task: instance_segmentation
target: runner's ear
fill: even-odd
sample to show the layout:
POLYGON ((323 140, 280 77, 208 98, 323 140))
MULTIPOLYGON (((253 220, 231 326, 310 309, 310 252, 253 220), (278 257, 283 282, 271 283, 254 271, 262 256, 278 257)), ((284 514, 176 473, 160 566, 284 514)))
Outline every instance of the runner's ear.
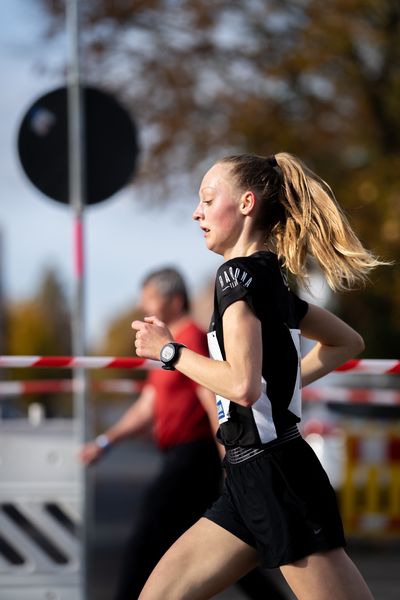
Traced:
POLYGON ((255 196, 253 192, 248 190, 242 194, 240 201, 240 209, 242 213, 242 214, 247 215, 251 213, 254 209, 256 204, 256 200, 255 196))

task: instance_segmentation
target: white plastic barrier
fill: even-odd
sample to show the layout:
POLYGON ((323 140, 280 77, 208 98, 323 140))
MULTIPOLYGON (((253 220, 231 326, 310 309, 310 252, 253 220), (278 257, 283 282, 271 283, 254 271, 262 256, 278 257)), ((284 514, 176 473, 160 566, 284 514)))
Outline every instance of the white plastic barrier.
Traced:
POLYGON ((20 419, 0 422, 0 598, 4 600, 81 600, 78 529, 80 520, 79 511, 79 470, 76 458, 76 450, 71 421, 46 421, 35 427, 20 419))

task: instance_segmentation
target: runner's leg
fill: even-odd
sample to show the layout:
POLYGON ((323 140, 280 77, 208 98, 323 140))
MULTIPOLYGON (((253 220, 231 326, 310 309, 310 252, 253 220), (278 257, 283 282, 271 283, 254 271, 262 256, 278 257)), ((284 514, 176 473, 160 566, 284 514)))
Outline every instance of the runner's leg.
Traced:
POLYGON ((207 600, 226 588, 259 564, 256 550, 218 525, 205 518, 201 518, 198 522, 180 537, 164 556, 153 571, 140 596, 140 600, 207 600))
POLYGON ((342 548, 326 552, 313 554, 292 564, 281 567, 281 571, 298 600, 373 600, 373 597, 357 568, 342 548))

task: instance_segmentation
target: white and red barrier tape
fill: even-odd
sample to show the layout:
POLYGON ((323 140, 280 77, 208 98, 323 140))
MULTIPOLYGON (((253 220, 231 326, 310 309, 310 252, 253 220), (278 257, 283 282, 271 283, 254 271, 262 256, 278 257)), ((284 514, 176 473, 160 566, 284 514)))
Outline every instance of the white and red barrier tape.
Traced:
MULTIPOLYGON (((351 388, 328 386, 302 388, 302 399, 307 402, 328 402, 383 405, 400 405, 400 391, 392 389, 377 389, 351 388)), ((70 393, 77 389, 76 381, 72 379, 52 379, 48 380, 10 381, 0 382, 0 396, 18 396, 42 393, 70 393)), ((90 389, 96 392, 101 392, 123 394, 131 394, 139 392, 143 386, 143 383, 127 379, 112 379, 88 382, 90 389)))
POLYGON ((388 374, 400 374, 400 360, 396 359, 354 359, 347 362, 336 369, 337 372, 350 372, 356 374, 369 374, 373 375, 388 374))
MULTIPOLYGON (((397 434, 384 432, 384 434, 377 435, 370 432, 368 436, 353 435, 349 435, 346 442, 348 447, 347 452, 347 459, 352 463, 360 463, 379 464, 396 461, 400 464, 400 435, 398 430, 397 434)), ((400 504, 398 507, 400 514, 400 504)))
POLYGON ((379 389, 349 388, 329 386, 319 387, 305 387, 302 391, 302 397, 305 402, 329 402, 361 404, 388 405, 400 405, 400 391, 392 389, 379 389))
MULTIPOLYGON (((79 356, 75 357, 67 356, 6 356, 4 355, 0 357, 0 367, 20 368, 37 367, 68 368, 103 369, 108 368, 126 368, 131 369, 139 368, 146 369, 159 367, 160 363, 157 361, 139 358, 123 357, 115 357, 79 356)), ((385 359, 355 359, 347 362, 335 370, 338 372, 347 372, 357 374, 369 374, 373 375, 388 374, 400 374, 400 360, 396 359, 391 360, 385 359)))
POLYGON ((0 367, 21 368, 34 368, 38 367, 59 368, 111 369, 116 368, 121 368, 134 369, 139 368, 146 369, 159 367, 160 363, 157 361, 139 358, 123 357, 78 356, 74 357, 68 356, 3 356, 0 356, 0 367))
MULTIPOLYGON (((69 393, 79 389, 80 382, 70 379, 58 380, 54 378, 49 380, 10 381, 0 382, 0 396, 17 396, 44 393, 69 393)), ((141 390, 143 383, 138 382, 131 380, 112 380, 91 381, 89 385, 91 390, 113 393, 132 394, 141 390)))

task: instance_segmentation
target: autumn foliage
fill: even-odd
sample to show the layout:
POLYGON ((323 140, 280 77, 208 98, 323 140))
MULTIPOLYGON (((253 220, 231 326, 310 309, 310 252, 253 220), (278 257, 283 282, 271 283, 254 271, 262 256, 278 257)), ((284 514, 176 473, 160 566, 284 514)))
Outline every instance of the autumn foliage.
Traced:
MULTIPOLYGON (((236 151, 268 154, 279 151, 288 151, 299 155, 331 185, 363 242, 379 255, 390 260, 398 258, 400 247, 400 6, 398 0, 334 0, 327 2, 316 0, 175 0, 100 0, 82 3, 82 50, 84 78, 87 82, 112 91, 132 110, 142 132, 141 183, 152 189, 161 183, 170 189, 179 182, 196 189, 200 174, 215 157, 236 151)), ((372 286, 357 293, 336 298, 336 309, 366 336, 369 356, 394 357, 398 355, 400 272, 397 264, 377 270, 372 286)), ((41 0, 50 17, 49 34, 56 35, 65 25, 65 2, 61 0, 41 0)), ((166 203, 172 201, 172 193, 162 195, 166 203)))

